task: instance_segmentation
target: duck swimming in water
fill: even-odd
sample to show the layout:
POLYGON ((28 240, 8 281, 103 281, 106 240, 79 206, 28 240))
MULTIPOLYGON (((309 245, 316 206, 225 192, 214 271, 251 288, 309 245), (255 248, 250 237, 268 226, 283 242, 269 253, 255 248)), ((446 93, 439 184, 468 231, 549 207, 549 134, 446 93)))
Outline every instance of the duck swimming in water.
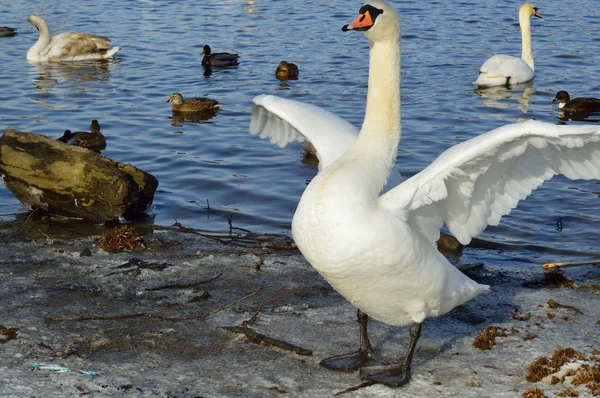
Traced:
POLYGON ((559 109, 566 112, 589 112, 587 113, 596 112, 600 112, 600 99, 586 97, 582 97, 571 99, 569 93, 563 90, 558 92, 555 97, 550 103, 559 102, 559 109))
POLYGON ((281 61, 278 67, 275 72, 276 79, 284 80, 297 79, 299 74, 299 70, 297 65, 293 63, 289 63, 285 61, 281 61))
POLYGON ((172 103, 172 111, 177 112, 199 112, 214 111, 218 109, 221 105, 216 101, 208 98, 202 97, 193 97, 185 99, 183 97, 180 93, 173 93, 168 100, 163 103, 172 103))
POLYGON ((239 61, 239 55, 225 52, 216 53, 212 53, 211 47, 208 45, 204 45, 202 52, 201 52, 204 56, 202 60, 202 66, 211 67, 216 67, 233 66, 238 65, 239 61))
POLYGON ((16 35, 17 35, 17 29, 9 27, 4 26, 0 26, 0 37, 12 37, 16 35))

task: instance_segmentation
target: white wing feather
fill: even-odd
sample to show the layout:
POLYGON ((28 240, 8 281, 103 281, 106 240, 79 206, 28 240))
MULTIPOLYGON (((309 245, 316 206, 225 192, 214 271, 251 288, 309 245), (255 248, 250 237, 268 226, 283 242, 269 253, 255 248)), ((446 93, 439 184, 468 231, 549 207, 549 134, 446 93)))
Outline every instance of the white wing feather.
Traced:
POLYGON ((525 123, 506 125, 449 148, 424 170, 380 197, 380 205, 403 219, 434 242, 439 236, 439 229, 444 223, 462 244, 466 244, 489 225, 497 225, 502 217, 510 212, 523 199, 546 180, 557 174, 562 174, 571 179, 600 179, 600 129, 596 126, 562 126, 532 120, 525 123))
MULTIPOLYGON (((347 151, 356 141, 359 131, 355 126, 334 114, 319 107, 312 105, 271 95, 259 95, 253 99, 253 107, 250 125, 250 133, 266 139, 282 148, 293 142, 309 142, 315 147, 319 161, 319 172, 324 169, 347 151)), ((395 170, 390 175, 386 185, 382 191, 385 192, 399 184, 402 180, 400 173, 395 170)))
POLYGON ((261 95, 253 98, 253 108, 250 129, 250 134, 258 134, 262 138, 269 138, 272 143, 276 144, 280 147, 284 147, 292 142, 311 142, 317 151, 319 162, 319 171, 333 162, 350 148, 356 140, 359 130, 352 124, 330 112, 316 106, 270 95, 261 95))

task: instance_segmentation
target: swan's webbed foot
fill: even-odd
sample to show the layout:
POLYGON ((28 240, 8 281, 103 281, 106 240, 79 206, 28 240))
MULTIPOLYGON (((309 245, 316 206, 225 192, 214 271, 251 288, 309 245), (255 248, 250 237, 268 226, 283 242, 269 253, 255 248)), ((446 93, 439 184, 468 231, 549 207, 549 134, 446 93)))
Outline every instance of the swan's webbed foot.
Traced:
POLYGON ((390 365, 367 366, 360 369, 360 375, 361 379, 365 379, 373 382, 386 385, 392 387, 399 387, 408 383, 411 377, 410 367, 407 367, 403 364, 392 364, 390 365))
POLYGON ((325 359, 320 362, 320 365, 331 370, 343 372, 351 372, 356 371, 365 367, 369 367, 383 363, 386 363, 379 360, 373 350, 369 346, 369 349, 365 350, 360 349, 357 351, 330 357, 325 359))
POLYGON ((374 382, 386 385, 392 387, 399 387, 408 383, 411 377, 411 365, 417 342, 420 336, 421 330, 421 323, 413 323, 409 333, 411 338, 408 352, 403 363, 399 364, 382 365, 374 366, 361 367, 360 374, 361 379, 365 379, 374 382))
POLYGON ((320 364, 324 367, 331 370, 345 372, 350 372, 358 370, 363 367, 376 365, 387 364, 385 361, 380 361, 372 348, 369 340, 367 330, 368 316, 358 309, 357 314, 357 320, 360 326, 360 347, 357 351, 328 358, 321 361, 320 364))

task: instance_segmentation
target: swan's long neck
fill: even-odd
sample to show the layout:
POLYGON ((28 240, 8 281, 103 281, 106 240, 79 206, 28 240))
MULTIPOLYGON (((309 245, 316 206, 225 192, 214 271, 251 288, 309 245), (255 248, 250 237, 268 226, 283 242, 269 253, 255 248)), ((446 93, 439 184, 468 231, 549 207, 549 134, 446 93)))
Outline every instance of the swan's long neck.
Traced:
POLYGON ((376 197, 384 186, 391 170, 394 165, 401 134, 400 107, 400 40, 399 35, 389 40, 383 41, 370 42, 370 62, 366 111, 365 117, 360 134, 355 145, 349 153, 366 168, 365 172, 369 173, 368 180, 363 182, 368 193, 376 197))
POLYGON ((39 60, 41 51, 47 46, 50 41, 50 31, 47 24, 42 19, 36 21, 36 26, 39 31, 39 37, 35 44, 28 50, 27 55, 27 60, 39 60))
POLYGON ((531 40, 530 20, 530 16, 525 13, 520 13, 519 18, 519 22, 521 30, 522 42, 522 54, 521 58, 534 70, 534 62, 532 53, 531 40))

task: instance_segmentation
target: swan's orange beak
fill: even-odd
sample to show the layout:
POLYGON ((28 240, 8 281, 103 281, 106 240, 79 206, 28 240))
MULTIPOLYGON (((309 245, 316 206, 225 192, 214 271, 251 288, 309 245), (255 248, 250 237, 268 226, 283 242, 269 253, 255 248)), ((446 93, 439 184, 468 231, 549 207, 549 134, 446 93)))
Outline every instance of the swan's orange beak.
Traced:
POLYGON ((368 29, 373 26, 373 21, 370 13, 368 10, 358 16, 353 22, 342 27, 342 31, 355 30, 363 31, 368 29))
POLYGON ((532 10, 534 10, 534 16, 539 17, 537 18, 542 18, 542 17, 539 13, 537 7, 536 7, 532 10))

